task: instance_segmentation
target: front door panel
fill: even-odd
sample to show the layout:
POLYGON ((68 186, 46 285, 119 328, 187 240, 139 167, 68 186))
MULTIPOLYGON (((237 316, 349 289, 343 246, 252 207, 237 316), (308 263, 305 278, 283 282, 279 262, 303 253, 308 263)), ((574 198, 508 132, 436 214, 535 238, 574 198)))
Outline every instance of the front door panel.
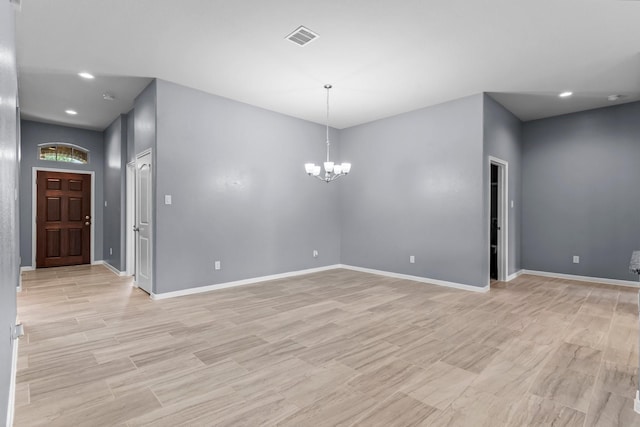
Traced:
POLYGON ((36 264, 38 268, 45 267, 87 264, 91 262, 91 175, 62 172, 44 171, 37 171, 37 205, 36 222, 37 226, 36 247, 36 264))

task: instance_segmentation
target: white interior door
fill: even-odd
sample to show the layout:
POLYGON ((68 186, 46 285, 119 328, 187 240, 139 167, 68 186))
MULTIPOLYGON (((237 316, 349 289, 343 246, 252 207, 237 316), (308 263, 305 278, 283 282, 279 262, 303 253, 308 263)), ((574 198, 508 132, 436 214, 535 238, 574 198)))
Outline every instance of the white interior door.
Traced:
POLYGON ((134 231, 136 231, 136 280, 138 287, 151 294, 152 290, 152 269, 153 265, 152 250, 152 211, 153 207, 152 200, 152 174, 151 172, 152 162, 151 152, 149 151, 136 156, 136 190, 135 194, 136 204, 136 218, 134 231))

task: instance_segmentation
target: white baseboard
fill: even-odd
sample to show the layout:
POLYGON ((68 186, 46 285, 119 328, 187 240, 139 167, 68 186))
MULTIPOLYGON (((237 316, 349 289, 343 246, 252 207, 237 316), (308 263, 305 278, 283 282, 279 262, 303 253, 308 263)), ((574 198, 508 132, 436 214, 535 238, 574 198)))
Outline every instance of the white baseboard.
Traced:
POLYGON ((508 276, 506 280, 508 282, 515 279, 524 273, 525 270, 520 270, 508 276))
POLYGON ((151 298, 154 300, 158 300, 196 294, 222 289, 259 283, 274 280, 298 276, 340 268, 340 265, 331 265, 322 267, 284 273, 247 279, 236 281, 193 288, 156 294, 157 293, 151 293, 151 298))
POLYGON ((92 265, 102 265, 104 266, 115 274, 119 276, 126 276, 125 272, 120 271, 106 261, 102 260, 100 260, 92 262, 92 265))
POLYGON ((488 292, 490 289, 488 285, 481 287, 434 279, 397 273, 384 271, 341 264, 337 267, 351 270, 389 277, 409 280, 418 282, 463 290, 483 293, 488 292))
POLYGON ((636 391, 636 396, 634 402, 634 409, 636 413, 640 414, 640 391, 636 391))
POLYGON ((33 271, 36 269, 32 266, 21 266, 20 269, 21 274, 23 272, 29 271, 33 271))
POLYGON ((13 343, 12 360, 11 374, 10 381, 9 398, 7 410, 6 426, 12 426, 13 422, 15 406, 16 384, 17 371, 18 347, 19 339, 13 339, 12 342, 13 343))
POLYGON ((549 272, 530 270, 522 270, 524 275, 525 274, 555 278, 579 281, 587 282, 592 283, 596 283, 629 287, 638 288, 640 287, 640 283, 633 281, 629 281, 616 279, 600 278, 587 276, 583 276, 549 272))

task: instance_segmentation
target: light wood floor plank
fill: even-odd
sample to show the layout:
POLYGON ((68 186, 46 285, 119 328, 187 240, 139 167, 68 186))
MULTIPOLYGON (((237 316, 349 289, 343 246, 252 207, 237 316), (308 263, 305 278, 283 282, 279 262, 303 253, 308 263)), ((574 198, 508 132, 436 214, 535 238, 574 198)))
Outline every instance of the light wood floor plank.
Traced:
POLYGON ((19 345, 15 425, 166 426, 237 426, 241 425, 322 426, 514 426, 537 425, 572 426, 640 426, 640 416, 632 410, 638 375, 638 290, 525 275, 509 283, 493 282, 490 293, 479 294, 341 269, 155 302, 132 284, 130 278, 118 277, 102 266, 79 266, 36 270, 23 273, 23 290, 18 297, 18 313, 27 333, 19 345))

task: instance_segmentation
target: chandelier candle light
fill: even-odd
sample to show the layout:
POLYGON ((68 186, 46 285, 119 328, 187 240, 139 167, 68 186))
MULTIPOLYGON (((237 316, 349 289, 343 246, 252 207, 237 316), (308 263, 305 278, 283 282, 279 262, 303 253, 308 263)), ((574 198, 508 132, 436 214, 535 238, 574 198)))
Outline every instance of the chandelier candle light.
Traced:
POLYGON ((305 170, 308 175, 328 183, 340 177, 349 174, 352 165, 349 163, 336 164, 330 160, 329 153, 330 148, 329 129, 329 90, 333 87, 329 84, 327 84, 323 87, 327 90, 327 108, 326 131, 326 145, 327 155, 326 160, 324 163, 324 167, 325 171, 324 176, 320 176, 321 166, 310 163, 305 163, 305 170))

